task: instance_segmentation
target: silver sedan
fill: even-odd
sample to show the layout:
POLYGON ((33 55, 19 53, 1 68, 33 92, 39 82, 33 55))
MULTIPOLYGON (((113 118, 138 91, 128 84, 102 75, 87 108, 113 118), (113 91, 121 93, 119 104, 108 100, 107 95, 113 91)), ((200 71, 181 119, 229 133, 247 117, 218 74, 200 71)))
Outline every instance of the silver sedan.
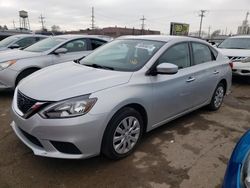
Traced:
POLYGON ((143 134, 185 114, 207 105, 210 110, 218 110, 223 102, 224 95, 229 92, 231 85, 232 70, 228 59, 221 55, 218 51, 208 44, 198 39, 184 37, 162 36, 130 36, 119 38, 101 47, 85 58, 78 64, 71 62, 49 67, 39 71, 24 79, 16 88, 12 107, 13 121, 11 125, 16 134, 36 155, 59 158, 88 158, 102 153, 113 159, 123 158, 130 154, 137 146, 143 134))
POLYGON ((106 43, 109 39, 106 39, 101 36, 79 35, 61 35, 53 37, 47 38, 28 47, 23 50, 11 50, 0 52, 0 89, 11 88, 15 88, 18 83, 24 78, 38 70, 48 66, 69 61, 76 60, 84 57, 98 47, 106 43))

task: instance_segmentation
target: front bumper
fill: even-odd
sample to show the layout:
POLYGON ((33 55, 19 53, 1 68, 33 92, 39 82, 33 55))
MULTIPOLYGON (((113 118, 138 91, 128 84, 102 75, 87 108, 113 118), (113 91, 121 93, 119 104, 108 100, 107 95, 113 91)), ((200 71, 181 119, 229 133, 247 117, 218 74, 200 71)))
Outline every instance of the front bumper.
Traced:
POLYGON ((15 87, 15 84, 16 78, 18 74, 18 72, 9 68, 7 68, 3 70, 0 70, 0 89, 4 89, 13 88, 15 87))
POLYGON ((233 75, 242 76, 250 76, 250 63, 234 62, 233 65, 233 69, 232 71, 233 75))
POLYGON ((15 105, 12 105, 12 113, 13 121, 11 125, 15 133, 21 141, 31 149, 34 153, 36 155, 48 157, 74 159, 87 158, 98 155, 100 153, 103 134, 106 127, 106 118, 105 114, 97 115, 92 115, 86 114, 86 115, 74 118, 62 119, 44 119, 38 114, 36 114, 31 117, 27 119, 23 119, 15 110, 15 105), (65 147, 72 146, 72 149, 76 149, 80 152, 71 152, 67 148, 67 152, 62 148, 65 143, 65 147), (59 148, 53 143, 61 143, 61 148, 57 149, 59 148))

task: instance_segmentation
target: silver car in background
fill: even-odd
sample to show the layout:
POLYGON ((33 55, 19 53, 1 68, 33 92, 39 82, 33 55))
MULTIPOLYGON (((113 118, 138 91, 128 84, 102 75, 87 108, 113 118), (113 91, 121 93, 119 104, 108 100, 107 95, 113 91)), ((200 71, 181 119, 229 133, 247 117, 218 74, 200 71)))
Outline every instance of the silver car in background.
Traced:
POLYGON ((249 35, 245 35, 243 36, 236 36, 228 38, 221 43, 218 47, 218 49, 222 54, 226 56, 232 61, 233 65, 233 75, 240 76, 250 76, 250 37, 249 35))
POLYGON ((202 40, 185 37, 163 36, 128 36, 119 38, 99 48, 85 58, 78 64, 71 62, 49 67, 39 71, 24 79, 17 87, 15 91, 12 107, 13 121, 11 125, 17 136, 37 155, 49 157, 74 159, 91 157, 102 153, 113 160, 125 157, 133 151, 140 140, 143 134, 181 116, 204 106, 208 106, 212 111, 220 108, 225 94, 230 90, 232 73, 228 58, 226 58, 210 45, 202 40))
POLYGON ((24 78, 36 71, 42 68, 52 65, 69 61, 81 59, 90 53, 95 49, 100 46, 106 43, 108 40, 101 37, 88 35, 58 35, 60 36, 50 37, 32 45, 22 50, 11 50, 0 53, 0 88, 15 88, 18 83, 24 78))
POLYGON ((0 51, 6 51, 4 50, 14 49, 25 48, 37 42, 46 38, 48 37, 44 35, 34 34, 18 34, 20 35, 16 35, 10 36, 0 41, 0 51))

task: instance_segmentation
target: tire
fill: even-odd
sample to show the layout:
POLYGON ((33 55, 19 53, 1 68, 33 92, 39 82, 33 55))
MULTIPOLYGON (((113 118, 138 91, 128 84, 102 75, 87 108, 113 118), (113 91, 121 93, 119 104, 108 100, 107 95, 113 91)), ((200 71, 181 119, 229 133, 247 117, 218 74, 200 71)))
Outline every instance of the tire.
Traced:
POLYGON ((117 160, 125 157, 131 154, 134 150, 138 144, 141 138, 143 130, 143 122, 141 114, 134 109, 133 108, 125 107, 117 112, 110 121, 105 131, 102 144, 102 152, 106 157, 110 159, 117 160))
POLYGON ((209 105, 208 104, 208 109, 212 111, 216 111, 217 110, 221 107, 225 94, 225 88, 224 84, 220 83, 219 83, 216 88, 213 95, 212 99, 209 105))
POLYGON ((31 68, 33 69, 28 69, 23 71, 17 76, 15 84, 15 87, 18 85, 21 80, 30 75, 40 69, 31 68))

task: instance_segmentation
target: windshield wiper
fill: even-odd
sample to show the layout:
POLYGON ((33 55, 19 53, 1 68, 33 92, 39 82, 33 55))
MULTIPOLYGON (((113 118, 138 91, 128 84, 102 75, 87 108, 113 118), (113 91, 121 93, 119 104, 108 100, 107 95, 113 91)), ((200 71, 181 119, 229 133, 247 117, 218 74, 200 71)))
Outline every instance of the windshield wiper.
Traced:
POLYGON ((114 70, 114 68, 112 67, 106 66, 95 64, 83 64, 83 65, 95 68, 99 68, 103 69, 114 70))

